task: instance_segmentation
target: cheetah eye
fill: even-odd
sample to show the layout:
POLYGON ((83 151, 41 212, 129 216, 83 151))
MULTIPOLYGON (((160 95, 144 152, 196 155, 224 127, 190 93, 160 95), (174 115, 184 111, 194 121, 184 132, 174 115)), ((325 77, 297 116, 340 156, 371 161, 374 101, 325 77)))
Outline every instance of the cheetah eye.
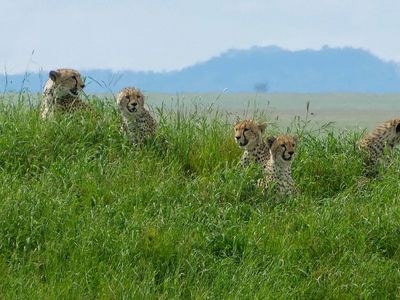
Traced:
POLYGON ((127 96, 124 97, 128 100, 130 99, 129 95, 128 94, 127 96))
POLYGON ((281 144, 281 147, 285 147, 285 144, 281 144))
POLYGON ((248 128, 243 128, 245 129, 242 131, 246 132, 250 130, 248 128))

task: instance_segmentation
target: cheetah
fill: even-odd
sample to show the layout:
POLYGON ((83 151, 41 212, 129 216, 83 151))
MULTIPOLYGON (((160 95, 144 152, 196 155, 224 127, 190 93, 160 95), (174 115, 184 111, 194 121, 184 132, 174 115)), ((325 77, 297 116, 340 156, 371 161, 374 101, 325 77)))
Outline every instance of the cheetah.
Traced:
POLYGON ((373 177, 377 175, 378 171, 378 164, 384 154, 385 149, 391 150, 400 143, 400 119, 392 119, 385 122, 378 126, 370 133, 366 135, 358 142, 358 146, 363 156, 363 161, 365 169, 365 175, 368 177, 373 177))
POLYGON ((244 152, 242 156, 239 164, 243 167, 247 167, 251 162, 255 162, 263 167, 268 160, 270 156, 269 150, 269 146, 263 139, 262 135, 264 132, 267 124, 259 124, 252 120, 249 119, 247 120, 238 121, 234 126, 235 136, 235 141, 244 152))
POLYGON ((147 139, 151 138, 155 136, 157 126, 156 122, 150 114, 148 110, 145 109, 144 104, 144 96, 140 90, 132 87, 127 87, 120 91, 116 99, 118 107, 121 113, 122 121, 122 126, 121 130, 125 132, 128 136, 130 141, 135 145, 143 143, 147 139))
POLYGON ((295 184, 291 174, 291 167, 293 158, 295 154, 298 138, 295 136, 281 135, 277 137, 272 136, 267 138, 267 142, 270 148, 270 157, 265 166, 265 177, 258 182, 258 185, 265 190, 273 189, 273 191, 280 195, 288 195, 295 192, 295 184))
POLYGON ((49 78, 45 85, 44 89, 40 115, 42 119, 48 118, 54 111, 69 112, 79 109, 86 108, 89 106, 79 98, 79 94, 85 86, 80 74, 78 71, 71 69, 57 69, 49 72, 49 78))

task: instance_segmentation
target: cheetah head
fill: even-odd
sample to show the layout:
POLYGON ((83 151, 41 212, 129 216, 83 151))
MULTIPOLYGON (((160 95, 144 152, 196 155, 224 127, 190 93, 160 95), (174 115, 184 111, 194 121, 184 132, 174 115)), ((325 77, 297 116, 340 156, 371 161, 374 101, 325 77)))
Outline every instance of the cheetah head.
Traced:
POLYGON ((127 87, 129 88, 125 88, 117 95, 117 99, 116 99, 119 109, 123 112, 130 114, 138 113, 139 112, 143 109, 144 105, 144 96, 141 91, 135 88, 133 88, 127 87))
POLYGON ((271 157, 273 158, 275 162, 280 163, 290 163, 294 156, 298 139, 296 136, 280 135, 282 136, 274 137, 275 136, 268 137, 267 141, 270 148, 271 157))
POLYGON ((400 143, 400 119, 394 119, 389 121, 391 126, 391 134, 392 138, 390 142, 389 142, 391 145, 393 147, 400 143))
POLYGON ((238 145, 243 149, 247 150, 254 149, 254 147, 262 141, 262 135, 266 127, 266 124, 258 124, 252 120, 244 120, 237 122, 234 126, 235 136, 235 140, 238 145))
POLYGON ((56 92, 57 96, 62 97, 68 95, 77 96, 81 90, 85 87, 84 83, 79 72, 75 70, 71 69, 56 69, 58 70, 53 70, 49 72, 49 78, 55 87, 54 90, 56 92))

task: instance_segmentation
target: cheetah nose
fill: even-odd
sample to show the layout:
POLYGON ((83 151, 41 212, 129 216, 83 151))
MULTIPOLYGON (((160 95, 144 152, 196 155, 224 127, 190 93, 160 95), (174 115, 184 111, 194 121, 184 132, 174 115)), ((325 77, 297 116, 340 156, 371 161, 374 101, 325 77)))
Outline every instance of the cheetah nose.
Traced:
POLYGON ((294 151, 289 151, 288 153, 289 155, 293 155, 294 153, 294 151))
POLYGON ((137 103, 132 103, 133 106, 137 106, 137 103))
POLYGON ((240 136, 235 136, 236 140, 239 140, 240 138, 240 136))
POLYGON ((81 86, 82 90, 85 86, 85 84, 82 84, 81 86))

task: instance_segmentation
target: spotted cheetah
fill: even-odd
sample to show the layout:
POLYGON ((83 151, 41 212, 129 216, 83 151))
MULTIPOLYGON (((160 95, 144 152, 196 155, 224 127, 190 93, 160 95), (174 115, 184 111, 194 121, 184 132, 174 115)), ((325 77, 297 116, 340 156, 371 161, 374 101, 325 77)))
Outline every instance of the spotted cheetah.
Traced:
POLYGON ((122 130, 129 136, 129 140, 135 145, 143 143, 146 139, 154 137, 156 132, 156 122, 150 114, 148 110, 145 109, 144 104, 144 96, 140 90, 132 87, 128 87, 120 91, 116 99, 118 107, 121 113, 122 121, 122 130))
POLYGON ((263 167, 268 160, 270 156, 269 150, 269 146, 263 139, 262 135, 264 132, 267 124, 259 124, 252 120, 243 120, 238 122, 234 125, 235 137, 235 141, 244 152, 240 161, 240 165, 243 167, 247 167, 251 162, 255 162, 263 167))
POLYGON ((280 195, 285 195, 292 194, 295 190, 295 184, 291 174, 291 166, 293 158, 295 154, 298 139, 294 136, 283 135, 276 137, 272 136, 267 138, 267 142, 270 148, 270 157, 265 166, 265 177, 258 182, 259 186, 266 190, 271 190, 276 191, 280 195))
POLYGON ((57 69, 49 72, 49 78, 45 85, 44 89, 40 115, 42 119, 45 119, 51 115, 55 111, 68 112, 83 108, 88 108, 87 104, 79 99, 79 94, 85 86, 80 74, 78 71, 71 69, 57 69))
POLYGON ((385 122, 378 126, 370 133, 366 135, 358 142, 358 146, 360 150, 363 155, 363 160, 365 168, 365 174, 368 176, 376 176, 378 171, 378 164, 384 154, 385 149, 391 150, 400 143, 400 119, 392 119, 385 122))

